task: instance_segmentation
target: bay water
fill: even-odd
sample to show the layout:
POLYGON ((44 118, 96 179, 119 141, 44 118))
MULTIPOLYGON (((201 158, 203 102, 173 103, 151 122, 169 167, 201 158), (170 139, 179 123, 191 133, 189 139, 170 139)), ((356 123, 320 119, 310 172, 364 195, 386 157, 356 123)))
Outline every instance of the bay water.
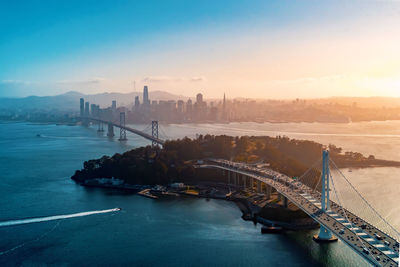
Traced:
MULTIPOLYGON (((235 204, 227 201, 186 198, 155 200, 144 198, 128 192, 81 187, 69 179, 76 169, 82 168, 83 161, 125 151, 150 143, 146 140, 128 133, 128 142, 122 143, 98 134, 95 126, 89 127, 22 123, 0 123, 0 223, 22 219, 92 212, 90 216, 73 216, 67 219, 0 227, 0 266, 167 266, 362 266, 368 264, 341 242, 321 245, 314 242, 311 237, 316 231, 289 232, 281 235, 261 235, 260 226, 240 219, 241 213, 235 204), (118 207, 123 210, 107 213, 100 212, 118 207)), ((378 158, 400 160, 400 122, 369 122, 368 123, 334 124, 302 123, 261 124, 250 123, 160 125, 161 136, 171 138, 194 137, 198 134, 259 135, 286 135, 293 138, 313 140, 326 144, 332 143, 349 151, 358 151, 367 155, 373 154, 378 158)), ((400 230, 399 187, 400 168, 368 168, 364 169, 343 170, 347 176, 386 219, 400 230)), ((139 129, 144 129, 146 125, 131 125, 139 129)))

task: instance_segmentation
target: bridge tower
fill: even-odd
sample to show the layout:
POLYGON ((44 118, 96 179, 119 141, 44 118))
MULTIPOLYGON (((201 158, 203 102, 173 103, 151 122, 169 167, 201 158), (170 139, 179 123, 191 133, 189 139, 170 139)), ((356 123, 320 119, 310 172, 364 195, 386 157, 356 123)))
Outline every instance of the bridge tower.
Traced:
POLYGON ((114 127, 112 123, 108 123, 108 131, 107 136, 111 138, 114 137, 114 127))
POLYGON ((104 124, 100 121, 98 124, 98 128, 97 132, 104 132, 103 125, 104 124))
MULTIPOLYGON (((152 136, 153 138, 157 138, 158 140, 159 136, 158 121, 152 121, 152 136)), ((153 141, 152 142, 152 146, 157 146, 157 142, 153 141)))
MULTIPOLYGON (((329 165, 329 152, 328 150, 324 150, 322 154, 322 168, 321 183, 322 187, 321 194, 321 209, 323 212, 327 212, 330 208, 329 191, 329 178, 330 174, 329 165)), ((321 224, 319 234, 314 236, 313 239, 318 242, 329 242, 335 241, 339 240, 333 235, 331 231, 322 225, 321 224)))
POLYGON ((120 138, 117 140, 122 141, 127 141, 125 125, 125 112, 120 112, 120 138))

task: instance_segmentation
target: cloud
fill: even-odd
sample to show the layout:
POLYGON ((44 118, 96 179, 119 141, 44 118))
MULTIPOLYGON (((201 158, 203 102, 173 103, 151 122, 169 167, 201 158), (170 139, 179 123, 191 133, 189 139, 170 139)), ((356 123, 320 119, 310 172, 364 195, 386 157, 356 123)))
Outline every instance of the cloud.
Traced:
POLYGON ((308 83, 312 83, 324 81, 334 81, 342 79, 346 77, 346 75, 341 74, 337 74, 335 75, 330 75, 318 77, 305 77, 296 79, 286 80, 273 80, 271 81, 277 83, 282 84, 289 84, 308 83))
POLYGON ((101 77, 95 77, 90 79, 84 80, 65 80, 57 81, 56 84, 63 85, 88 85, 99 84, 105 81, 106 81, 106 79, 101 77))
POLYGON ((191 80, 193 82, 201 82, 206 81, 206 78, 203 76, 200 76, 196 77, 192 77, 191 80))
POLYGON ((145 82, 201 82, 206 81, 206 78, 204 76, 188 77, 183 77, 165 76, 148 76, 142 79, 145 82))
POLYGON ((83 80, 64 80, 49 82, 36 82, 32 81, 14 80, 8 79, 10 80, 0 80, 0 84, 7 85, 11 85, 19 86, 26 85, 40 85, 38 84, 45 85, 83 85, 100 84, 101 82, 108 81, 104 78, 100 77, 94 77, 89 79, 83 80))
POLYGON ((38 82, 27 81, 17 80, 1 80, 0 82, 1 84, 14 85, 23 85, 38 84, 38 82))

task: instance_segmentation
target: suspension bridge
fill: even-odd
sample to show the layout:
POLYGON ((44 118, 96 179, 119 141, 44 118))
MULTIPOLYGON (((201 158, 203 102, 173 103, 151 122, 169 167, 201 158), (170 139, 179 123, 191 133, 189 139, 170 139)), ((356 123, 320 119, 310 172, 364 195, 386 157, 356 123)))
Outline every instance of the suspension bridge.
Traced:
POLYGON ((212 168, 222 170, 223 174, 227 179, 228 184, 253 190, 261 193, 263 187, 268 198, 275 189, 284 199, 285 206, 290 201, 320 224, 319 234, 313 237, 316 242, 333 242, 339 239, 347 245, 354 251, 374 266, 399 266, 399 247, 400 233, 382 217, 360 193, 343 173, 329 157, 329 151, 323 151, 323 157, 311 167, 299 178, 292 178, 273 170, 244 163, 239 163, 221 159, 209 159, 196 167, 203 168, 212 168))
POLYGON ((159 137, 159 126, 158 121, 152 121, 151 126, 151 134, 146 132, 147 128, 143 130, 139 130, 128 126, 126 126, 125 119, 125 113, 121 111, 120 116, 120 121, 109 121, 104 119, 93 117, 88 116, 84 117, 77 117, 81 120, 87 125, 89 121, 94 122, 98 124, 98 132, 104 132, 104 125, 107 125, 107 137, 114 137, 115 135, 114 131, 114 127, 119 128, 120 132, 119 141, 126 141, 127 137, 126 133, 127 131, 142 137, 152 142, 152 145, 162 145, 166 142, 159 137))
MULTIPOLYGON (((387 222, 359 192, 343 173, 329 157, 329 151, 323 151, 322 159, 317 162, 298 178, 292 178, 267 168, 259 167, 253 164, 239 163, 221 159, 209 159, 196 167, 218 169, 222 171, 229 184, 253 190, 255 185, 256 191, 262 193, 263 186, 268 199, 274 189, 284 198, 285 207, 291 202, 320 224, 320 230, 318 235, 314 236, 314 240, 318 242, 333 242, 339 239, 372 265, 394 267, 399 265, 399 246, 400 232, 387 222)), ((159 137, 159 130, 158 121, 151 121, 151 134, 125 125, 125 112, 120 112, 120 122, 91 117, 85 117, 79 118, 86 123, 90 121, 97 123, 99 132, 104 131, 103 126, 107 125, 108 132, 107 136, 114 137, 114 126, 120 129, 120 141, 127 141, 126 132, 128 131, 151 141, 153 145, 162 145, 166 142, 159 137)))

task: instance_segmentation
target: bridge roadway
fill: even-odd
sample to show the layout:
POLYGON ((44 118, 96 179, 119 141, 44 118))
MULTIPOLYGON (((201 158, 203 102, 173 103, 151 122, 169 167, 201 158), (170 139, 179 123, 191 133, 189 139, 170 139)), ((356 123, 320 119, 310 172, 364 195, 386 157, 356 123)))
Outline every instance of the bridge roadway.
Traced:
POLYGON ((129 127, 120 125, 120 124, 114 122, 106 121, 104 120, 91 117, 86 117, 82 119, 87 119, 91 121, 100 122, 106 124, 111 124, 116 127, 121 128, 140 136, 151 141, 153 141, 160 145, 164 145, 165 141, 159 138, 154 137, 151 135, 136 129, 129 127))
POLYGON ((294 180, 287 176, 271 170, 259 168, 242 163, 237 163, 224 160, 213 159, 200 166, 203 168, 215 168, 233 172, 253 178, 273 187, 281 194, 319 223, 332 231, 332 233, 353 249, 357 253, 373 265, 380 266, 389 266, 393 267, 398 266, 399 256, 399 243, 393 238, 357 216, 334 202, 330 200, 330 205, 331 209, 324 213, 321 208, 321 194, 317 191, 313 190, 300 182, 294 180), (376 234, 380 236, 381 240, 374 235, 376 234), (364 251, 365 246, 369 252, 364 251))

